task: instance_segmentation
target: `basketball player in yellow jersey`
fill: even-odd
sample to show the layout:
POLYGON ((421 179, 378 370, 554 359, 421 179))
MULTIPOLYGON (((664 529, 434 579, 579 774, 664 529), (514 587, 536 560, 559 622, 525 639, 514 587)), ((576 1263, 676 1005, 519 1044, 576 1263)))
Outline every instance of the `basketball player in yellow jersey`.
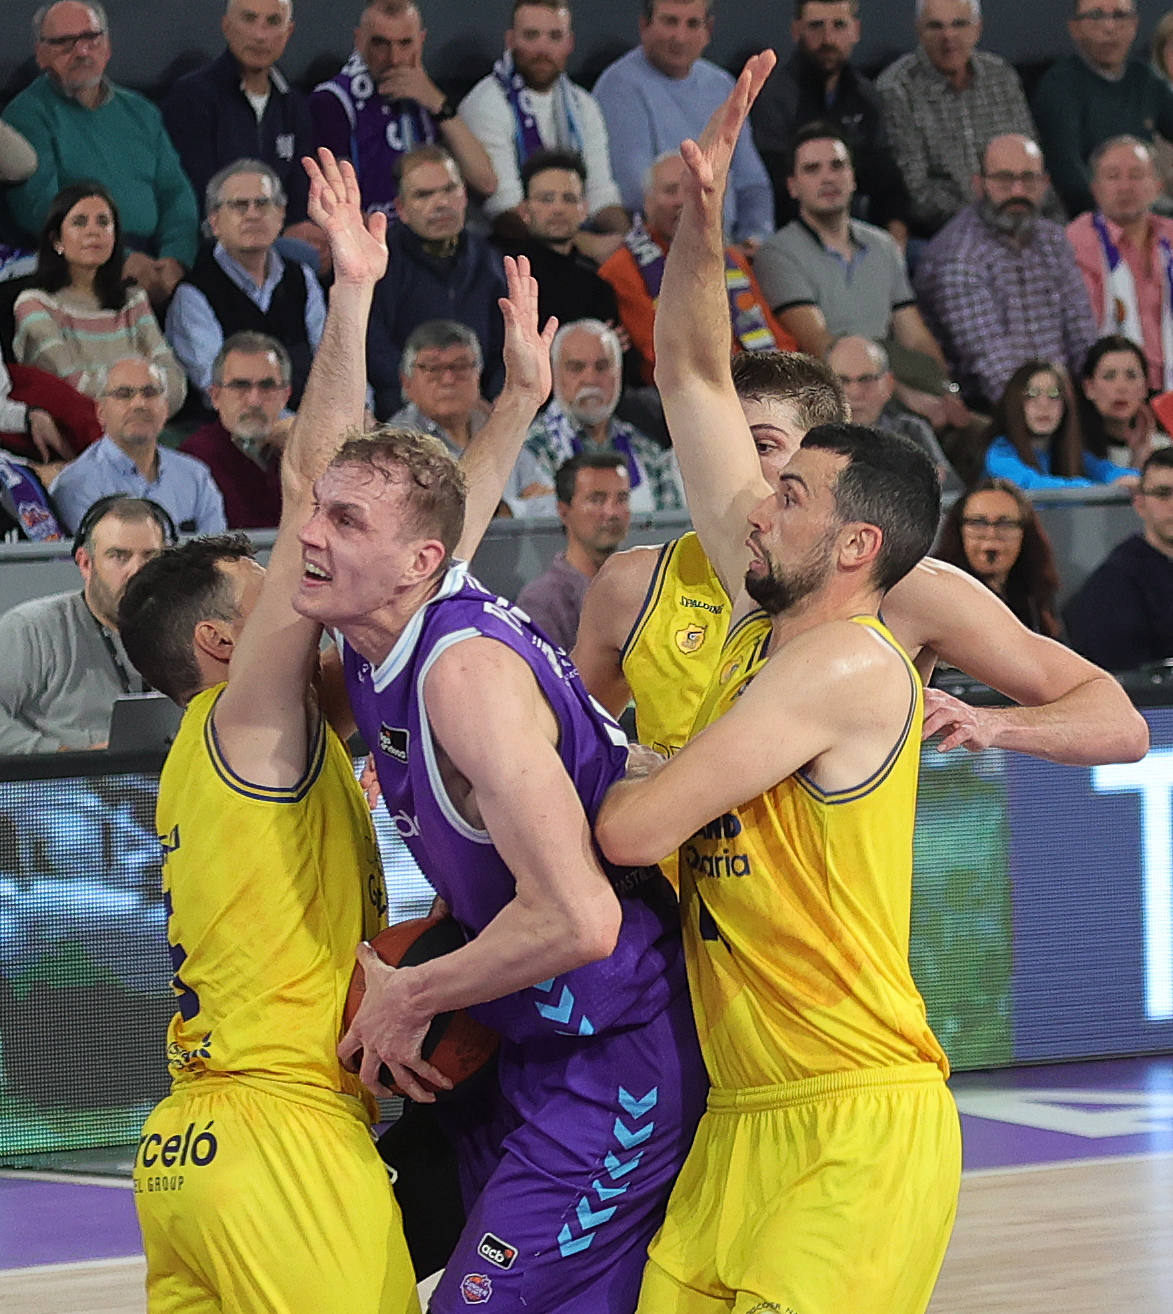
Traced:
MULTIPOLYGON (((312 484, 346 428, 361 426, 366 323, 373 287, 385 268, 384 219, 363 221, 354 171, 323 153, 323 176, 311 168, 311 214, 330 237, 335 275, 326 327, 282 464, 283 511, 268 573, 260 570, 243 535, 194 541, 161 555, 139 587, 124 596, 119 619, 128 654, 150 682, 187 708, 160 781, 158 812, 177 1010, 167 1033, 172 1093, 156 1107, 143 1128, 135 1165, 135 1190, 148 1264, 148 1304, 152 1314, 234 1312, 245 1314, 405 1314, 419 1309, 412 1267, 387 1174, 370 1138, 371 1098, 337 1059, 342 1007, 358 944, 382 924, 385 896, 371 821, 346 749, 326 720, 313 687, 321 627, 298 616, 290 604, 302 570, 298 531, 312 510, 312 484)), ((529 424, 549 388, 548 341, 536 333, 537 286, 511 268, 506 318, 506 386, 471 458, 470 499, 460 550, 471 553, 487 524, 529 424)), ((425 1075, 447 1084, 428 1064, 425 1075)))

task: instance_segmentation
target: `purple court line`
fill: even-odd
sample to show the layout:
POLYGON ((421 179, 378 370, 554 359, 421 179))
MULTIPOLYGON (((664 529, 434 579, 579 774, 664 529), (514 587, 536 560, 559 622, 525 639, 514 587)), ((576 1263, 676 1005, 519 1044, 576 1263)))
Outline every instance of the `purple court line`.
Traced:
POLYGON ((0 1177, 0 1270, 38 1265, 142 1255, 142 1244, 134 1207, 133 1192, 123 1186, 106 1186, 0 1177))

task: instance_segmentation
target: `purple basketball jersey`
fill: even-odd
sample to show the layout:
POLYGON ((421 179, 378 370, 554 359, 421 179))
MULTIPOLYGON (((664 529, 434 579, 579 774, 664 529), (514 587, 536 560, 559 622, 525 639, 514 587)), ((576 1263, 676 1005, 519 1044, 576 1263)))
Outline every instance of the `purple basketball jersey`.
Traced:
MULTIPOLYGON (((351 702, 358 726, 375 758, 384 800, 422 871, 472 938, 515 896, 515 880, 486 833, 462 819, 443 786, 423 700, 423 685, 432 663, 451 646, 469 638, 488 637, 503 643, 526 661, 559 722, 559 754, 592 823, 607 788, 625 773, 627 736, 590 695, 566 654, 549 642, 517 607, 487 591, 458 563, 450 567, 437 593, 413 618, 384 661, 376 669, 346 645, 344 663, 351 702)), ((650 1021, 686 991, 677 905, 659 870, 616 869, 604 863, 621 903, 623 918, 617 945, 610 957, 469 1011, 511 1041, 526 1041, 561 1035, 589 1036, 650 1021)), ((474 701, 467 714, 478 714, 474 701)))

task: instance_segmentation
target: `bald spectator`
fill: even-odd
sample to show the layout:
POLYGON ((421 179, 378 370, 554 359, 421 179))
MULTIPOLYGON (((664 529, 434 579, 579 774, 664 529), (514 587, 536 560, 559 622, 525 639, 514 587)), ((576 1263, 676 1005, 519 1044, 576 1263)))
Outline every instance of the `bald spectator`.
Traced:
POLYGON ((620 343, 614 331, 599 321, 585 320, 561 326, 555 337, 551 352, 554 397, 543 413, 534 421, 505 495, 515 516, 555 515, 555 474, 564 461, 580 452, 621 453, 628 466, 631 510, 640 512, 681 509, 684 505, 683 489, 675 455, 615 415, 622 388, 620 343))
POLYGON ((212 363, 210 394, 217 418, 189 435, 180 446, 180 451, 205 463, 223 498, 227 525, 231 529, 276 528, 281 510, 280 460, 290 421, 281 417, 291 394, 291 362, 287 352, 278 340, 257 332, 237 332, 225 341, 212 363))
POLYGON ((88 509, 98 499, 116 493, 148 498, 160 504, 183 532, 216 533, 226 528, 223 500, 206 465, 189 455, 160 446, 158 440, 167 417, 165 376, 157 364, 143 357, 130 357, 110 366, 98 396, 98 416, 105 433, 57 476, 49 490, 64 525, 74 532, 88 509))
POLYGON ((484 238, 466 229, 467 193, 456 164, 448 153, 437 146, 425 146, 408 153, 401 162, 402 176, 394 207, 401 222, 390 226, 387 235, 389 255, 387 274, 376 286, 367 338, 367 377, 375 393, 375 415, 383 420, 401 406, 399 370, 401 354, 411 330, 429 319, 452 318, 467 325, 478 337, 486 367, 485 390, 494 397, 503 383, 503 320, 497 302, 506 292, 502 258, 484 238))
POLYGON ((491 195, 498 183, 487 153, 457 113, 455 106, 429 76, 422 56, 427 33, 414 0, 370 0, 364 5, 354 35, 355 49, 337 76, 316 86, 310 98, 316 145, 329 147, 337 157, 350 159, 357 173, 364 208, 393 214, 403 157, 418 147, 436 143, 448 150, 467 184, 480 195, 491 195))
POLYGON ((156 305, 164 303, 196 256, 198 219, 195 196, 156 107, 143 97, 111 82, 105 75, 111 53, 106 14, 100 5, 61 0, 37 11, 34 21, 37 63, 42 75, 10 102, 2 116, 25 136, 37 155, 37 169, 27 181, 11 190, 7 199, 11 216, 29 237, 39 233, 53 198, 68 184, 92 178, 105 185, 117 203, 124 244, 132 249, 124 264, 124 274, 138 282, 156 305))
POLYGON ((313 356, 323 332, 326 312, 323 292, 312 267, 277 250, 286 211, 286 197, 278 175, 263 161, 242 159, 217 172, 209 182, 206 195, 207 223, 216 244, 202 248, 193 268, 177 288, 166 315, 166 335, 193 385, 205 396, 211 384, 212 363, 226 338, 243 331, 265 333, 280 341, 292 362, 292 405, 299 406, 313 356))
POLYGON ((1160 188, 1152 148, 1134 136, 1110 138, 1092 152, 1092 191, 1096 208, 1069 223, 1066 233, 1088 289, 1100 336, 1120 334, 1143 346, 1147 363, 1149 386, 1158 393, 1173 390, 1173 310, 1170 293, 1173 288, 1173 219, 1152 213, 1160 188))
MULTIPOLYGON (((727 72, 701 57, 713 35, 713 0, 641 0, 640 45, 603 70, 593 92, 603 112, 610 141, 612 167, 624 207, 633 213, 641 207, 649 168, 667 152, 676 152, 684 138, 699 138, 714 111, 728 95, 734 81, 727 72)), ((726 239, 752 249, 774 231, 772 187, 746 124, 733 157, 725 199, 726 239)))
MULTIPOLYGON (((527 161, 540 151, 554 149, 579 155, 584 163, 586 212, 594 230, 622 236, 629 225, 611 169, 607 129, 595 97, 570 80, 565 71, 574 45, 570 7, 562 0, 515 0, 511 25, 505 34, 505 51, 490 74, 477 83, 461 103, 458 112, 487 150, 497 177, 497 190, 485 201, 485 212, 499 236, 513 238, 525 235, 526 223, 520 209, 524 194, 521 172, 527 161)), ((581 233, 577 239, 589 255, 609 255, 618 238, 598 243, 597 234, 581 233)))
POLYGON ((306 98, 288 82, 277 66, 294 28, 292 0, 228 0, 221 25, 227 48, 213 62, 177 80, 163 104, 164 120, 198 198, 202 198, 214 174, 241 158, 261 159, 274 170, 287 197, 285 237, 310 244, 319 260, 329 254, 324 234, 307 217, 308 180, 300 160, 314 149, 313 127, 306 98))
POLYGON ((928 325, 942 345, 966 400, 988 407, 1000 398, 1012 374, 1025 359, 1048 359, 1063 363, 1072 375, 1080 375, 1085 354, 1097 335, 1087 290, 1062 227, 1039 214, 1049 181, 1038 145, 1026 137, 1012 135, 995 138, 985 151, 981 172, 973 181, 976 201, 961 212, 927 245, 913 281, 928 325))
POLYGON ((1034 136, 1034 126, 1019 78, 1011 66, 1001 57, 976 49, 982 33, 981 0, 916 0, 917 49, 897 59, 877 79, 891 144, 911 200, 912 232, 919 237, 930 237, 970 201, 971 179, 980 167, 980 152, 993 137, 1011 132, 1034 136))
POLYGON ((556 510, 566 536, 566 547, 542 574, 529 581, 518 595, 517 604, 552 639, 567 652, 573 648, 587 587, 605 561, 621 547, 630 527, 630 484, 626 460, 621 453, 581 452, 559 466, 555 479, 556 510))
POLYGON ((73 553, 84 583, 83 589, 21 603, 0 616, 0 742, 0 754, 36 753, 103 748, 108 738, 112 706, 118 697, 144 689, 124 651, 116 629, 117 607, 127 581, 166 544, 172 533, 163 509, 149 501, 119 497, 95 508, 73 553))
MULTIPOLYGON (((682 212, 686 166, 675 149, 652 163, 645 179, 642 219, 638 215, 622 246, 601 266, 599 273, 614 289, 622 323, 641 358, 644 382, 652 384, 655 360, 654 319, 667 253, 682 212)), ((796 339, 776 321, 744 253, 731 245, 726 251, 726 282, 730 306, 734 350, 793 349, 796 339)))
POLYGON ((826 353, 826 360, 838 379, 850 404, 852 422, 865 426, 903 435, 921 447, 933 462, 946 492, 961 492, 964 484, 949 462, 928 421, 899 404, 894 397, 896 383, 886 351, 879 343, 860 336, 845 336, 837 339, 826 353))
POLYGON ((1074 0, 1067 28, 1078 53, 1058 59, 1043 76, 1033 97, 1033 108, 1045 157, 1056 189, 1069 214, 1075 216, 1094 206, 1088 162, 1095 147, 1112 137, 1127 134, 1152 142, 1155 131, 1167 139, 1173 138, 1173 89, 1147 62, 1129 57, 1139 29, 1135 0, 1074 0))
POLYGON ((874 85, 849 62, 861 36, 859 0, 796 0, 790 34, 795 47, 789 59, 772 72, 751 111, 754 140, 773 183, 776 225, 780 227, 794 218, 798 210, 786 184, 795 131, 814 120, 830 123, 842 134, 856 163, 858 187, 853 202, 853 216, 888 230, 899 241, 906 239, 910 200, 890 147, 880 99, 874 85))

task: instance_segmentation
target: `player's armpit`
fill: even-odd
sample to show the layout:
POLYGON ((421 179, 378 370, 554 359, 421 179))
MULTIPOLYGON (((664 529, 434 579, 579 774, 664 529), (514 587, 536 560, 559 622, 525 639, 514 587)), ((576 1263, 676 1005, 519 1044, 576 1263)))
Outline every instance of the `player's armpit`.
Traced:
POLYGON ((622 652, 636 622, 655 571, 659 548, 637 547, 613 555, 605 562, 588 587, 581 613, 575 646, 571 655, 588 691, 614 716, 620 716, 632 694, 621 666, 622 652))

